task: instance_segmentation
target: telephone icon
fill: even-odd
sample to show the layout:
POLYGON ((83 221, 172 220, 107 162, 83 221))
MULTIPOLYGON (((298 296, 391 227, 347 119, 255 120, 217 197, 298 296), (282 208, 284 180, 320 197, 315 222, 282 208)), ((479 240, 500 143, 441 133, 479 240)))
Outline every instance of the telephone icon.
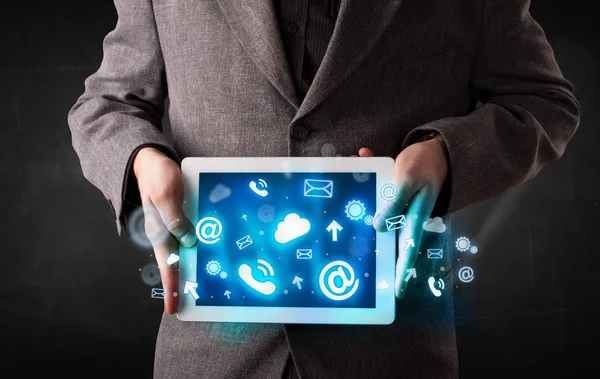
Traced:
POLYGON ((434 277, 429 277, 428 282, 429 287, 431 291, 435 297, 440 297, 442 294, 441 289, 442 291, 445 287, 444 281, 440 278, 436 281, 434 277), (440 289, 436 288, 436 284, 438 288, 440 289))
POLYGON ((258 195, 262 197, 266 197, 268 195, 268 191, 266 189, 268 186, 265 180, 259 178, 258 185, 255 181, 251 181, 249 184, 250 189, 258 195))
MULTIPOLYGON (((266 281, 262 282, 257 280, 254 276, 252 272, 252 268, 246 264, 242 264, 238 269, 238 274, 243 281, 249 286, 253 289, 260 293, 264 295, 270 295, 274 293, 276 289, 276 285, 271 281, 266 281)), ((260 259, 257 260, 258 265, 257 268, 262 272, 265 277, 274 277, 274 271, 271 265, 267 261, 260 259)))

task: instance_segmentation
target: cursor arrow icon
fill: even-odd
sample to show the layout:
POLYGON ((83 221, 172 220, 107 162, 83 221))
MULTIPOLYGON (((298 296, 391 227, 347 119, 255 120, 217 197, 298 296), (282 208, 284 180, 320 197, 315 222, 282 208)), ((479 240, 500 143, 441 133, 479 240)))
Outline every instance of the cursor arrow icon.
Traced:
POLYGON ((415 267, 411 269, 407 269, 406 271, 408 275, 406 276, 405 281, 406 282, 407 282, 412 278, 416 278, 417 276, 415 267))
POLYGON ((230 298, 231 292, 228 290, 227 289, 224 293, 224 297, 225 295, 229 300, 230 298))
POLYGON ((198 293, 197 295, 196 289, 198 286, 198 284, 194 282, 186 281, 184 289, 184 293, 186 294, 190 293, 192 297, 196 300, 199 298, 198 293))
POLYGON ((302 289, 301 283, 303 280, 303 279, 297 276, 295 276, 295 278, 293 280, 292 284, 296 284, 297 285, 299 290, 302 289))
POLYGON ((409 247, 415 247, 414 239, 413 238, 409 238, 404 240, 405 244, 404 249, 405 251, 408 250, 409 247))
POLYGON ((333 241, 337 241, 337 232, 342 230, 344 228, 342 228, 336 220, 332 221, 326 229, 327 231, 332 233, 332 239, 333 241))

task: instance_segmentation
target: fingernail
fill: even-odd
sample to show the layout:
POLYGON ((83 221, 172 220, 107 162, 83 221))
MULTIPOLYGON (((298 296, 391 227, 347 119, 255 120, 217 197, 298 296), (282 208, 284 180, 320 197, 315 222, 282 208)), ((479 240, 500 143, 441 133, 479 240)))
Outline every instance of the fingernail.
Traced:
POLYGON ((195 235, 190 232, 188 232, 181 237, 181 241, 184 245, 188 246, 192 246, 196 241, 196 239, 195 235))

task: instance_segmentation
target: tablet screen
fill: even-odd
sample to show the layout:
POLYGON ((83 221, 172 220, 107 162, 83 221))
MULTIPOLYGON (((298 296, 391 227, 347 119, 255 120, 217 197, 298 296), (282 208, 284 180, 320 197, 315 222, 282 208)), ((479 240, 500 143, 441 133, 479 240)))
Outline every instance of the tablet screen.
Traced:
POLYGON ((200 173, 199 179, 198 220, 196 231, 199 241, 197 247, 197 306, 292 307, 376 308, 376 232, 372 225, 376 207, 376 173, 300 173, 255 173, 200 173))

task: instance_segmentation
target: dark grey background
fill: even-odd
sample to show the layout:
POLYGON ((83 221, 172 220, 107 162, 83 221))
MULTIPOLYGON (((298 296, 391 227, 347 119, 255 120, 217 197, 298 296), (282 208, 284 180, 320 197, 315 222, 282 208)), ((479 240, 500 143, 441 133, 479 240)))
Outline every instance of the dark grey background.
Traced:
MULTIPOLYGON (((83 80, 97 69, 102 57, 101 40, 115 26, 116 16, 112 2, 62 1, 4 1, 0 10, 0 235, 2 239, 0 246, 0 372, 3 377, 28 377, 35 373, 47 376, 77 373, 79 377, 151 377, 154 344, 162 308, 162 301, 150 299, 150 287, 141 281, 139 269, 153 260, 149 252, 135 247, 125 238, 117 238, 111 212, 101 193, 84 180, 72 146, 66 120, 67 112, 83 90, 83 80)), ((584 112, 582 124, 562 160, 549 166, 536 180, 495 198, 460 212, 453 217, 453 236, 466 235, 480 248, 477 255, 455 254, 457 268, 466 262, 475 269, 475 281, 456 289, 456 320, 462 378, 496 378, 571 377, 595 366, 600 355, 599 279, 600 253, 596 236, 600 233, 600 183, 598 149, 600 138, 598 123, 600 32, 596 26, 600 8, 596 2, 545 1, 535 0, 531 11, 546 31, 565 75, 573 81, 584 112)))

